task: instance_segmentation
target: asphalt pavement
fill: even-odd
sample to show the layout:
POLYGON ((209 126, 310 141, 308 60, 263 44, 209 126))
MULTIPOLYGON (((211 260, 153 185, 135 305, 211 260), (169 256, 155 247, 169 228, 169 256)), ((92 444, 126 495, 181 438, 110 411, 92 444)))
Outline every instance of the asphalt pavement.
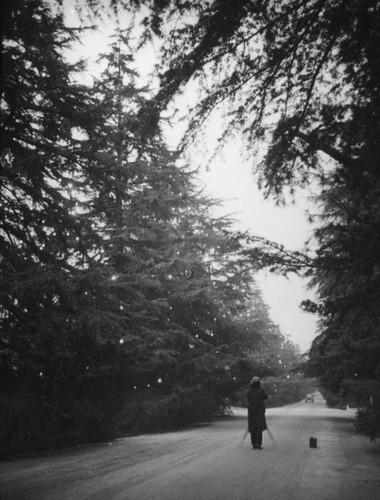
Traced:
POLYGON ((380 496, 380 443, 370 443, 368 438, 357 434, 353 425, 355 411, 351 409, 342 410, 328 409, 321 396, 317 395, 314 402, 302 402, 286 407, 267 410, 267 421, 275 442, 264 432, 264 450, 252 450, 249 435, 245 437, 246 423, 246 409, 234 409, 235 417, 222 419, 184 431, 124 438, 111 443, 92 445, 62 451, 52 456, 8 461, 1 464, 0 500, 273 500, 378 500, 380 496), (317 439, 317 448, 310 448, 310 437, 317 439))

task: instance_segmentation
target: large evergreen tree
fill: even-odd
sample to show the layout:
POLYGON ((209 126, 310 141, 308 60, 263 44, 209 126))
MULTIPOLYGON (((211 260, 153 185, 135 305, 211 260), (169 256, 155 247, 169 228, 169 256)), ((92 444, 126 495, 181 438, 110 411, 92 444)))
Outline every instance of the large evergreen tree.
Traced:
MULTIPOLYGON (((254 152, 257 144, 268 144, 264 158, 257 168, 265 192, 280 202, 298 186, 312 185, 321 193, 316 201, 320 209, 319 226, 315 234, 317 257, 310 260, 301 256, 280 259, 282 268, 287 261, 295 269, 306 268, 319 295, 320 305, 309 304, 309 309, 322 312, 321 335, 315 342, 311 353, 313 366, 318 365, 326 383, 337 391, 344 380, 371 379, 379 382, 379 254, 379 85, 380 9, 377 1, 307 0, 248 2, 250 1, 179 2, 156 3, 144 22, 149 30, 164 39, 161 87, 156 98, 157 113, 191 81, 195 83, 201 74, 207 77, 199 80, 203 95, 194 108, 188 134, 190 138, 208 117, 225 102, 231 105, 226 118, 224 138, 240 129, 247 141, 248 151, 254 152)), ((367 403, 374 400, 367 395, 367 403)))
MULTIPOLYGON (((321 303, 305 305, 311 310, 322 313, 322 335, 315 341, 312 351, 313 366, 318 364, 320 373, 326 372, 325 380, 336 390, 346 377, 379 380, 379 320, 378 316, 379 288, 378 274, 379 260, 379 171, 378 167, 379 149, 379 6, 377 0, 335 0, 247 1, 216 0, 211 2, 175 0, 171 2, 154 2, 144 21, 146 41, 158 36, 163 42, 160 88, 151 106, 146 106, 144 116, 149 125, 147 133, 159 122, 160 113, 189 82, 198 82, 203 95, 194 107, 187 136, 191 138, 209 116, 227 102, 231 105, 226 116, 224 139, 239 129, 246 139, 248 152, 255 152, 257 143, 265 146, 266 153, 257 168, 265 193, 282 203, 288 192, 311 183, 321 194, 318 200, 320 210, 319 227, 316 232, 317 259, 283 254, 279 259, 258 249, 250 253, 272 266, 280 265, 281 271, 306 269, 318 291, 321 303)), ((138 7, 147 3, 142 0, 121 4, 125 8, 138 7)))
MULTIPOLYGON (((130 405, 134 406, 136 398, 155 400, 161 412, 163 404, 172 409, 168 424, 173 425, 180 420, 198 418, 211 407, 204 405, 206 400, 217 403, 222 387, 215 392, 215 383, 225 371, 226 357, 242 356, 241 349, 232 354, 229 347, 233 341, 232 320, 245 308, 252 279, 247 261, 239 255, 240 239, 228 231, 228 221, 210 217, 211 201, 197 193, 189 170, 175 163, 178 156, 165 149, 159 130, 146 136, 146 125, 137 111, 146 107, 147 89, 137 89, 128 32, 118 32, 107 54, 102 57, 107 67, 94 86, 94 93, 105 118, 104 126, 89 137, 88 148, 96 153, 92 166, 92 184, 99 197, 93 199, 96 224, 103 236, 103 263, 114 278, 112 290, 126 317, 126 328, 122 337, 122 349, 133 355, 130 384, 136 392, 130 395, 130 405), (214 392, 205 399, 206 392, 212 388, 214 392)), ((133 418, 141 421, 141 416, 131 411, 133 418)), ((152 427, 152 420, 147 417, 147 426, 152 427)))
POLYGON ((67 412, 65 397, 71 390, 69 379, 79 371, 78 357, 84 365, 83 355, 74 347, 78 337, 78 313, 81 309, 81 283, 90 241, 97 240, 85 211, 86 175, 79 141, 75 139, 77 131, 96 120, 92 113, 89 95, 85 87, 72 84, 71 76, 74 71, 83 69, 81 65, 74 67, 64 62, 63 53, 75 38, 75 33, 64 26, 61 16, 53 16, 45 3, 38 0, 24 2, 6 2, 2 7, 3 66, 2 71, 1 216, 0 238, 1 250, 0 267, 1 333, 2 435, 6 443, 9 437, 15 448, 39 441, 43 447, 64 423, 67 412), (29 429, 26 424, 32 413, 33 417, 29 429))
POLYGON ((112 395, 126 386, 124 357, 119 348, 119 341, 126 328, 125 316, 121 315, 119 303, 109 291, 113 283, 109 269, 102 267, 103 238, 96 224, 100 217, 95 215, 92 200, 98 196, 90 181, 97 173, 92 171, 94 151, 86 147, 86 137, 103 124, 103 116, 88 88, 73 83, 74 72, 84 68, 83 64, 72 65, 65 62, 64 53, 77 36, 65 27, 61 16, 52 14, 44 2, 31 0, 27 2, 8 2, 3 7, 3 46, 1 216, 1 360, 2 452, 37 446, 43 447, 113 435, 112 419, 117 399, 112 395))

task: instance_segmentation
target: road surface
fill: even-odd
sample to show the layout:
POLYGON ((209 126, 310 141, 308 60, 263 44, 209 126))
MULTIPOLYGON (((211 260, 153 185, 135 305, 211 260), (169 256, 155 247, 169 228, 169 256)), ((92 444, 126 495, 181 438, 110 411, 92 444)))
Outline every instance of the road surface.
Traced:
POLYGON ((231 500, 378 500, 380 496, 380 445, 370 443, 367 438, 357 435, 353 426, 354 411, 327 409, 321 397, 317 397, 314 403, 300 403, 282 408, 267 410, 267 420, 278 447, 275 448, 265 432, 263 450, 253 450, 248 436, 242 441, 246 425, 246 410, 236 410, 236 417, 184 431, 124 438, 108 444, 88 445, 76 450, 66 450, 53 456, 10 461, 1 464, 1 500, 231 500), (312 436, 317 438, 317 448, 309 448, 309 440, 312 436))

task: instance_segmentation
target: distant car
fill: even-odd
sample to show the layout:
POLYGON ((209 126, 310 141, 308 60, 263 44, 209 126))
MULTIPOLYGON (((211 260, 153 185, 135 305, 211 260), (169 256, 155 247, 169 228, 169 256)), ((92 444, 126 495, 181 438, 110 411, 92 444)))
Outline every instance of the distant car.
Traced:
POLYGON ((305 398, 305 402, 310 402, 314 403, 314 398, 313 394, 307 394, 305 398))

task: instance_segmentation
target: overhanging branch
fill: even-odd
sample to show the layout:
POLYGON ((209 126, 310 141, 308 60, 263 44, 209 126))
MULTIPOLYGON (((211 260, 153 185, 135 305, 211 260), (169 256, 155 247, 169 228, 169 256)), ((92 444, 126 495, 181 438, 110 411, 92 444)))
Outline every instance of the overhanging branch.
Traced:
POLYGON ((299 131, 295 131, 294 135, 307 143, 312 149, 321 151, 325 153, 335 160, 344 165, 348 167, 359 167, 358 161, 351 158, 347 156, 340 151, 318 139, 313 133, 307 134, 303 133, 299 131))

